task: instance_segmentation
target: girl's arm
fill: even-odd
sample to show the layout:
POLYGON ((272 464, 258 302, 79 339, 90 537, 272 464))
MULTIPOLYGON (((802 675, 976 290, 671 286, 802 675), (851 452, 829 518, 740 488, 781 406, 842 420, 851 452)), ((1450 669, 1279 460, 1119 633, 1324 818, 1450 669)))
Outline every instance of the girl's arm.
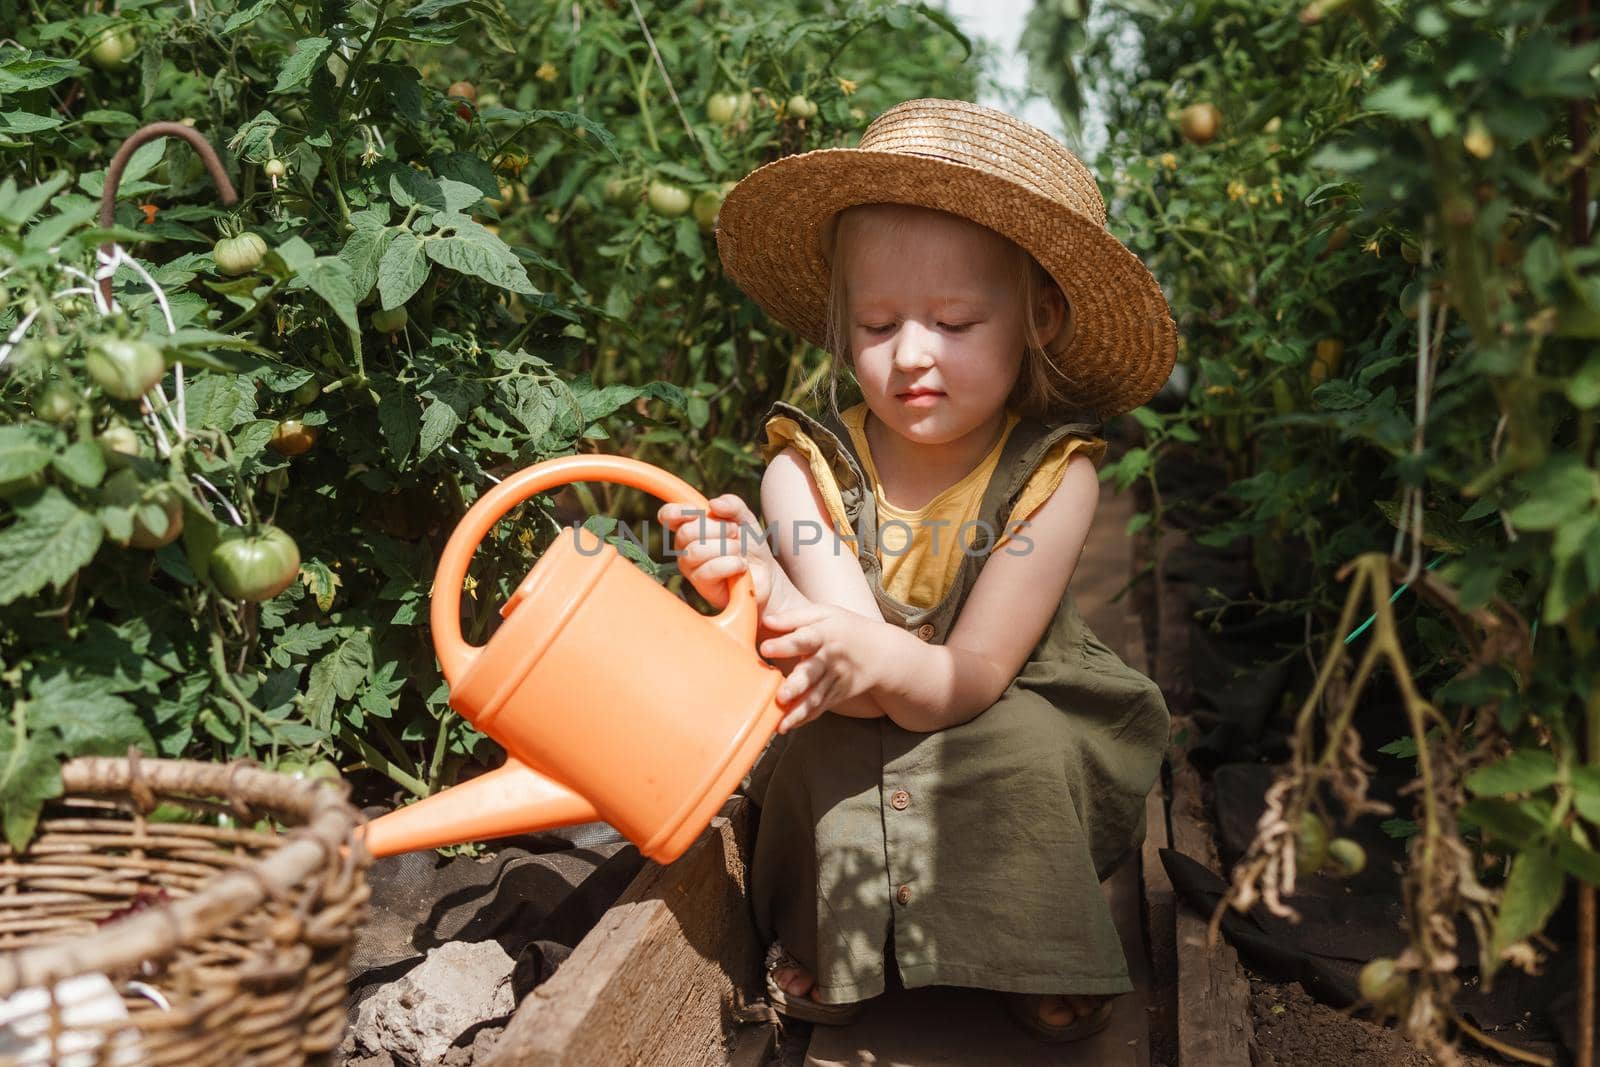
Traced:
MULTIPOLYGON (((780 565, 768 604, 768 614, 815 602, 836 604, 894 630, 884 622, 850 543, 839 537, 804 457, 791 446, 772 458, 761 482, 761 508, 768 526, 771 548, 780 565)), ((868 693, 835 703, 827 710, 850 717, 873 718, 885 714, 868 693)), ((787 675, 801 657, 767 657, 787 675)), ((758 626, 758 645, 775 632, 758 626)))
POLYGON ((1087 455, 1072 456, 1056 490, 1029 516, 1020 530, 988 559, 943 647, 925 645, 909 634, 902 635, 920 650, 886 659, 872 694, 889 717, 908 730, 944 729, 971 720, 991 706, 1017 676, 1056 613, 1083 550, 1098 500, 1098 471, 1087 455))

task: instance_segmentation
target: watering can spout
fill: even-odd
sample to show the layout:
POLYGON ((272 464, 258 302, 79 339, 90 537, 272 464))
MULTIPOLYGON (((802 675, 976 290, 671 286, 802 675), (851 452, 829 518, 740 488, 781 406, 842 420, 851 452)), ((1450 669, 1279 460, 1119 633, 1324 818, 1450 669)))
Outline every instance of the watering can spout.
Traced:
POLYGON ((366 847, 378 857, 596 821, 600 818, 592 805, 576 794, 517 761, 510 759, 500 768, 377 818, 362 828, 366 847))

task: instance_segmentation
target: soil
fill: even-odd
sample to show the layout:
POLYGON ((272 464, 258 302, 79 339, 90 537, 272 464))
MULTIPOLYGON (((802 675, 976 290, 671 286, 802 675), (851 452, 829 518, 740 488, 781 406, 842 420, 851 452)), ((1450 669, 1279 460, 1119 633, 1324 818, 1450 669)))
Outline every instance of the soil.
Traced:
MULTIPOLYGON (((1424 1053, 1394 1029, 1342 1013, 1311 998, 1297 982, 1284 985, 1261 982, 1251 978, 1251 1010, 1254 1033, 1251 1049, 1253 1067, 1351 1067, 1368 1063, 1388 1067, 1430 1067, 1438 1062, 1424 1053)), ((1463 1049, 1459 1061, 1462 1067, 1499 1067, 1512 1061, 1479 1055, 1463 1049)))

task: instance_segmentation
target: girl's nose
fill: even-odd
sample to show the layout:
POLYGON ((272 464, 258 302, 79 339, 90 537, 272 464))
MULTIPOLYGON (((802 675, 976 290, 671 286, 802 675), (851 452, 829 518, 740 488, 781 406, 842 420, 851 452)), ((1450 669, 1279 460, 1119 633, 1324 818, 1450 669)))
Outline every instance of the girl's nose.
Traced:
POLYGON ((894 356, 894 362, 897 367, 903 369, 912 369, 930 366, 938 340, 936 333, 911 320, 906 320, 902 325, 897 335, 894 356))

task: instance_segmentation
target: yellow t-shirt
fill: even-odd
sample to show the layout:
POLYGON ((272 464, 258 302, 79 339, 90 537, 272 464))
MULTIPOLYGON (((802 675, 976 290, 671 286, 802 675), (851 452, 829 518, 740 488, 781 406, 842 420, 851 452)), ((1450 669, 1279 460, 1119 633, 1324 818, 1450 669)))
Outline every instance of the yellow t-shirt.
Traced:
MULTIPOLYGON (((982 498, 1019 415, 1008 409, 1006 426, 999 440, 972 471, 918 509, 897 508, 888 502, 868 446, 863 422, 869 409, 860 402, 840 413, 871 487, 877 507, 884 590, 900 602, 917 607, 929 607, 939 602, 955 583, 962 556, 956 539, 964 524, 978 520, 982 498)), ((786 447, 794 447, 806 460, 840 538, 855 539, 832 469, 820 448, 793 419, 776 415, 765 423, 767 442, 762 451, 767 463, 786 447)), ((1082 451, 1099 468, 1108 446, 1103 438, 1066 437, 1053 444, 1029 479, 1004 526, 1008 530, 1023 522, 1056 490, 1072 455, 1082 451)), ((982 527, 967 527, 964 538, 967 543, 982 536, 982 527)), ((1003 529, 989 550, 994 552, 1010 539, 1003 529)))

